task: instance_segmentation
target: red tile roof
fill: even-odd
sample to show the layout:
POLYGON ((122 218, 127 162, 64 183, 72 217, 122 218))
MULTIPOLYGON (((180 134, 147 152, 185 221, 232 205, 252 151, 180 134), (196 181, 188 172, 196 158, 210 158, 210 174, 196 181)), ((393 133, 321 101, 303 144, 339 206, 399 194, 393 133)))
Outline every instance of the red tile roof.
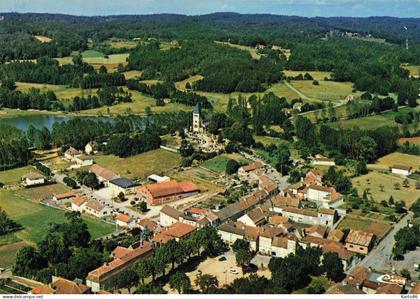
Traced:
POLYGON ((55 194, 54 197, 58 200, 74 197, 76 196, 74 192, 70 191, 71 192, 67 192, 59 194, 55 194))
POLYGON ((142 187, 145 187, 150 193, 154 198, 163 197, 189 192, 198 191, 199 189, 194 183, 190 182, 183 182, 179 183, 176 181, 172 180, 172 181, 165 182, 145 185, 142 187))
POLYGON ((108 181, 109 181, 117 177, 117 175, 113 172, 97 164, 93 164, 89 169, 89 171, 93 173, 97 176, 103 178, 108 181))
POLYGON ((72 204, 79 206, 80 206, 84 203, 88 201, 87 197, 85 196, 79 196, 77 197, 72 200, 72 204))
POLYGON ((119 221, 126 223, 129 223, 132 219, 132 217, 128 215, 120 213, 119 212, 116 216, 116 220, 119 221))
POLYGON ((346 243, 350 243, 355 244, 361 246, 369 246, 371 243, 373 239, 374 235, 373 233, 363 231, 351 230, 348 235, 346 239, 346 243))
POLYGON ((105 207, 105 206, 94 200, 89 200, 86 205, 86 207, 88 207, 98 212, 102 211, 105 207))
POLYGON ((248 165, 240 167, 246 172, 248 172, 259 169, 263 167, 263 164, 259 162, 255 162, 255 163, 248 165))
POLYGON ((300 199, 299 199, 295 197, 286 197, 282 196, 278 195, 280 196, 276 196, 273 198, 271 200, 274 206, 279 207, 293 207, 298 208, 300 204, 300 199))
POLYGON ((183 181, 178 183, 179 187, 181 188, 183 193, 187 193, 199 191, 199 188, 193 182, 189 181, 183 181))
POLYGON ((55 294, 84 294, 90 289, 87 285, 79 284, 79 285, 72 281, 66 279, 60 278, 54 282, 50 285, 52 289, 56 290, 55 291, 55 294))
POLYGON ((186 210, 186 211, 190 213, 195 214, 205 215, 208 211, 200 208, 195 207, 191 207, 186 210))
POLYGON ((128 248, 127 248, 120 246, 118 246, 112 251, 111 256, 115 259, 117 259, 122 257, 126 255, 134 249, 128 248))
POLYGON ((157 227, 157 223, 154 221, 147 218, 143 219, 142 219, 138 221, 138 224, 143 227, 145 227, 147 226, 149 230, 150 230, 154 231, 157 227))

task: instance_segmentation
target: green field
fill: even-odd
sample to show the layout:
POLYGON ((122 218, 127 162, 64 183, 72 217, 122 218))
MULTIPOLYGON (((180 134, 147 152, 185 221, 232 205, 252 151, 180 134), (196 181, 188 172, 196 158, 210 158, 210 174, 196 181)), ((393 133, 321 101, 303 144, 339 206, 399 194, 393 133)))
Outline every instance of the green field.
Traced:
POLYGON ((386 221, 378 220, 356 215, 348 214, 340 223, 337 228, 341 230, 348 228, 354 230, 358 230, 370 232, 376 236, 380 238, 385 235, 385 234, 391 227, 390 222, 386 221))
POLYGON ((284 70, 283 72, 285 76, 290 76, 295 77, 299 75, 300 74, 305 75, 305 73, 309 73, 314 79, 320 81, 320 80, 324 80, 326 78, 330 78, 331 74, 331 72, 317 71, 298 71, 288 70, 284 70))
POLYGON ((126 177, 133 179, 143 179, 152 174, 160 174, 165 175, 170 170, 180 165, 181 158, 179 154, 160 149, 155 150, 133 156, 126 158, 120 158, 113 155, 108 155, 94 156, 95 163, 107 168, 120 175, 126 177))
POLYGON ((0 182, 6 185, 17 184, 19 184, 21 180, 22 176, 30 172, 36 172, 34 168, 32 167, 26 166, 28 167, 24 167, 16 168, 4 171, 0 171, 0 182))
POLYGON ((180 181, 191 181, 195 183, 202 191, 213 190, 213 191, 219 189, 224 186, 218 183, 213 182, 218 179, 218 175, 206 169, 197 167, 195 167, 179 172, 169 173, 169 176, 173 179, 180 181))
POLYGON ((213 158, 202 163, 201 166, 211 171, 216 173, 221 174, 225 172, 227 162, 231 159, 238 161, 240 164, 244 165, 249 163, 249 161, 238 154, 223 154, 213 158))
POLYGON ((24 188, 16 191, 16 195, 35 202, 39 202, 44 199, 48 198, 52 198, 54 194, 58 194, 67 192, 71 190, 70 188, 63 184, 59 183, 55 184, 40 186, 29 188, 24 188))
MULTIPOLYGON (((65 211, 49 207, 23 199, 13 191, 0 190, 0 205, 8 214, 11 218, 23 226, 24 229, 13 234, 19 239, 28 242, 37 242, 41 240, 45 233, 50 222, 55 222, 60 223, 65 221, 65 211)), ((114 226, 84 215, 83 218, 86 222, 93 238, 97 238, 106 234, 110 233, 114 230, 114 226)), ((1 237, 0 240, 0 241, 5 237, 1 237)))
POLYGON ((216 41, 216 43, 221 43, 229 46, 235 48, 249 52, 252 58, 258 60, 261 58, 261 54, 257 53, 257 49, 252 47, 242 45, 234 44, 233 44, 229 42, 222 42, 216 41))
POLYGON ((414 65, 407 65, 402 67, 408 70, 409 70, 411 76, 416 77, 416 78, 420 77, 420 66, 418 65, 412 66, 414 65))
POLYGON ((368 165, 374 167, 372 168, 377 168, 387 170, 393 165, 396 164, 400 164, 410 166, 416 171, 416 170, 420 170, 420 157, 415 155, 406 154, 398 152, 396 152, 379 158, 378 161, 374 164, 370 165, 368 165))
POLYGON ((404 178, 396 175, 383 173, 373 172, 368 173, 368 174, 358 177, 352 179, 353 186, 357 189, 359 195, 363 194, 365 189, 369 189, 370 196, 372 197, 374 201, 379 202, 382 200, 388 201, 389 197, 392 195, 395 201, 403 200, 409 208, 416 199, 420 197, 419 192, 415 187, 415 180, 408 179, 409 183, 409 187, 403 187, 404 178), (401 184, 400 185, 400 189, 396 190, 393 185, 397 183, 401 184), (381 191, 381 185, 383 185, 383 191, 381 191))
POLYGON ((361 92, 352 93, 353 85, 351 82, 345 82, 323 81, 324 80, 319 81, 319 85, 313 85, 312 80, 293 80, 290 84, 297 89, 302 93, 312 100, 319 101, 343 102, 348 95, 359 96, 361 92))

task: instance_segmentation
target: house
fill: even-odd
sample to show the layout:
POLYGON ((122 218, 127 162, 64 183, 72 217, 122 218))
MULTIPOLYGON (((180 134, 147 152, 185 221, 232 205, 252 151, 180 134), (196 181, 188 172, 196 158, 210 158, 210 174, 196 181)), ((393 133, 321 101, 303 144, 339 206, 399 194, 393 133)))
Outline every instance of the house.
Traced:
POLYGON ((328 230, 328 228, 317 224, 318 225, 313 225, 308 228, 305 229, 305 233, 309 236, 317 237, 318 238, 322 238, 326 237, 328 230))
POLYGON ((260 190, 265 190, 268 194, 269 196, 273 196, 278 194, 279 193, 278 184, 277 182, 271 179, 267 176, 263 174, 262 174, 258 176, 260 190))
POLYGON ((167 176, 161 176, 154 174, 150 175, 147 178, 148 181, 156 183, 161 183, 170 181, 170 178, 167 176))
POLYGON ((108 184, 108 182, 119 177, 113 172, 97 164, 94 164, 89 168, 89 172, 94 173, 98 179, 99 182, 104 184, 106 187, 108 184))
POLYGON ((322 175, 319 171, 315 169, 312 169, 307 172, 303 181, 306 185, 322 185, 322 175))
POLYGON ((82 212, 85 210, 85 206, 88 201, 87 197, 85 196, 79 196, 72 199, 71 204, 71 208, 73 211, 82 212))
POLYGON ((75 156, 73 160, 75 163, 81 166, 88 166, 93 165, 93 160, 89 157, 85 155, 81 154, 82 155, 75 156))
POLYGON ((344 234, 341 230, 336 229, 332 229, 328 234, 327 239, 330 240, 337 242, 341 242, 343 240, 344 234))
POLYGON ((85 204, 84 211, 88 214, 93 215, 93 216, 101 218, 106 216, 110 214, 110 209, 107 207, 94 200, 90 200, 85 204))
POLYGON ((312 184, 308 186, 307 194, 307 198, 309 201, 313 201, 318 203, 322 203, 325 198, 333 193, 336 190, 332 187, 324 187, 326 186, 312 184))
POLYGON ((242 166, 238 169, 238 177, 242 179, 247 177, 250 172, 260 169, 261 169, 265 166, 260 162, 255 162, 253 163, 248 165, 242 166))
POLYGON ((270 215, 270 214, 268 210, 261 207, 256 207, 250 211, 246 214, 240 217, 238 220, 246 225, 253 227, 256 227, 266 223, 267 219, 270 215))
POLYGON ((88 155, 97 153, 98 149, 98 145, 96 141, 90 141, 90 142, 86 144, 84 150, 87 155, 88 153, 88 155))
POLYGON ((271 199, 272 206, 271 209, 274 212, 279 213, 281 212, 283 207, 288 207, 299 208, 300 206, 300 199, 296 197, 289 197, 279 196, 279 195, 272 198, 271 199))
POLYGON ((218 233, 223 241, 228 244, 231 245, 238 239, 244 239, 245 235, 245 230, 237 227, 232 223, 222 223, 217 229, 218 233))
POLYGON ((284 193, 286 197, 295 197, 301 200, 304 199, 306 199, 307 195, 307 187, 305 183, 303 182, 297 182, 297 183, 290 185, 283 190, 284 193))
POLYGON ((125 254, 122 254, 115 258, 111 261, 88 273, 88 275, 86 278, 86 282, 87 286, 91 287, 92 291, 97 292, 100 290, 110 290, 114 288, 115 281, 114 277, 119 273, 127 269, 133 265, 137 261, 141 259, 147 258, 153 254, 153 248, 149 242, 145 242, 144 244, 139 247, 135 249, 130 249, 125 252, 125 254))
POLYGON ((346 238, 345 242, 345 246, 347 250, 357 253, 367 255, 371 249, 372 249, 374 241, 374 234, 369 232, 361 231, 351 230, 346 238))
POLYGON ((208 211, 196 208, 191 208, 187 210, 179 217, 179 222, 185 223, 199 228, 207 225, 216 226, 219 224, 219 218, 214 212, 210 211, 208 211), (197 211, 201 210, 204 212, 199 212, 197 211))
POLYGON ((239 201, 228 205, 220 210, 221 211, 216 212, 216 214, 222 223, 229 220, 234 221, 244 214, 243 210, 241 208, 241 204, 239 201))
POLYGON ((77 283, 73 281, 65 279, 60 277, 52 276, 52 283, 48 285, 44 285, 38 286, 34 288, 30 291, 30 294, 35 295, 52 295, 63 294, 74 295, 91 294, 91 288, 86 285, 77 283))
POLYGON ((184 214, 183 213, 168 205, 165 205, 160 211, 159 216, 160 214, 160 219, 159 221, 160 225, 166 227, 178 222, 180 217, 184 214))
POLYGON ((53 199, 54 201, 63 202, 67 202, 75 198, 76 196, 76 194, 74 192, 70 191, 71 192, 67 192, 59 194, 55 194, 53 195, 53 199))
POLYGON ((395 295, 400 294, 403 292, 404 288, 401 286, 397 284, 390 284, 386 283, 388 284, 381 284, 378 289, 377 288, 376 294, 393 294, 395 295))
POLYGON ((289 218, 284 216, 278 215, 273 215, 275 216, 271 216, 269 220, 269 225, 276 226, 282 225, 287 223, 289 222, 289 218))
POLYGON ((22 185, 27 187, 29 186, 43 185, 46 181, 44 176, 38 173, 34 172, 29 172, 29 173, 23 176, 22 179, 22 185))
POLYGON ((391 167, 391 171, 394 175, 395 174, 402 176, 407 176, 411 174, 412 174, 412 167, 410 166, 402 165, 398 165, 396 164, 391 167))
POLYGON ((143 185, 137 189, 137 196, 142 200, 146 201, 150 205, 161 205, 170 202, 178 200, 195 195, 199 192, 199 188, 193 183, 189 181, 179 182, 173 180, 171 181, 159 183, 143 185))
POLYGON ((150 219, 146 218, 138 221, 139 228, 142 230, 149 229, 149 230, 154 232, 158 227, 158 223, 150 219))
POLYGON ((240 198, 239 202, 241 210, 245 213, 252 209, 255 206, 260 203, 268 197, 270 195, 264 190, 260 190, 240 198))
POLYGON ((244 229, 245 237, 245 239, 249 241, 251 251, 258 252, 259 248, 259 236, 261 232, 261 227, 253 227, 245 225, 244 226, 241 222, 237 222, 236 224, 238 228, 240 228, 244 229))
POLYGON ((334 166, 336 165, 334 159, 330 159, 320 154, 317 154, 313 160, 312 163, 312 165, 319 166, 334 166))
POLYGON ((159 232, 153 237, 152 241, 157 243, 159 244, 163 244, 169 241, 169 240, 173 240, 178 241, 182 239, 188 238, 193 232, 197 230, 197 228, 191 225, 185 223, 179 222, 173 224, 159 232))
POLYGON ((108 186, 111 191, 112 197, 116 197, 117 196, 121 193, 126 194, 135 192, 135 188, 138 184, 135 182, 129 179, 121 177, 122 178, 116 178, 109 181, 108 186))
POLYGON ((66 152, 64 154, 64 158, 67 160, 72 162, 76 156, 78 156, 82 154, 83 153, 79 151, 72 147, 71 147, 69 148, 68 148, 66 152))
POLYGON ((318 224, 326 226, 332 226, 335 222, 336 217, 336 213, 330 214, 330 212, 326 213, 321 211, 317 211, 306 209, 299 208, 283 207, 281 211, 282 216, 286 216, 292 221, 298 223, 303 223, 313 225, 318 224))
POLYGON ((285 257, 292 253, 295 254, 298 246, 297 238, 293 235, 289 234, 285 236, 275 236, 272 241, 271 248, 271 255, 277 257, 285 257))
POLYGON ((268 227, 268 226, 263 228, 260 234, 259 239, 259 252, 262 254, 268 255, 272 256, 272 242, 274 237, 279 236, 279 235, 284 233, 283 229, 279 227, 268 227))
POLYGON ((130 228, 132 228, 133 227, 135 223, 134 219, 130 216, 125 214, 119 213, 117 213, 116 218, 116 224, 121 227, 130 228))

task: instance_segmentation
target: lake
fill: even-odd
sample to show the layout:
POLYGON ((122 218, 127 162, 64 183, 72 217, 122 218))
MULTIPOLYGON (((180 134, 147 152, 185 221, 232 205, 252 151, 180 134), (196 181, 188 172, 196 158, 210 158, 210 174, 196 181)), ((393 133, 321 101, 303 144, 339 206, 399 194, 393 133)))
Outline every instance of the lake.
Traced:
MULTIPOLYGON (((57 122, 67 121, 77 116, 59 115, 35 114, 29 115, 18 115, 4 118, 0 118, 0 123, 5 124, 16 127, 21 130, 26 131, 30 125, 32 125, 37 128, 47 127, 51 131, 54 123, 57 122)), ((109 121, 112 119, 108 117, 101 117, 101 120, 109 121)), ((85 118, 97 119, 97 117, 89 116, 82 116, 85 118)))

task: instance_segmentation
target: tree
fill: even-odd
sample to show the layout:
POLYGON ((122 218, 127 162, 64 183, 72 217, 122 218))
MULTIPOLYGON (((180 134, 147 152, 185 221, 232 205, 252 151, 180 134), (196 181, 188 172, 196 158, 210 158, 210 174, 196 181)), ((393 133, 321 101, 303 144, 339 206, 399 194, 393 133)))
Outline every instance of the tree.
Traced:
POLYGON ((241 250, 249 251, 250 249, 250 244, 248 240, 242 239, 236 239, 234 243, 232 245, 232 249, 235 253, 241 250))
POLYGON ((170 287, 176 289, 180 295, 182 293, 184 294, 188 292, 191 288, 191 283, 189 278, 185 273, 181 272, 176 272, 170 277, 169 281, 170 287))
POLYGON ((418 198, 412 205, 410 209, 414 214, 415 217, 420 217, 420 198, 418 198))
POLYGON ((217 277, 209 274, 202 274, 200 271, 195 280, 195 284, 198 285, 203 293, 207 293, 210 288, 217 288, 219 284, 217 277))
POLYGON ((244 277, 235 279, 232 284, 228 287, 229 293, 234 294, 267 294, 271 293, 272 287, 271 282, 266 278, 262 276, 259 276, 255 274, 252 274, 248 277, 244 277))
POLYGON ((36 273, 40 270, 48 266, 48 262, 34 247, 30 246, 26 246, 21 248, 17 253, 14 265, 13 264, 12 271, 14 275, 32 278, 36 273))
POLYGON ((8 216, 6 212, 0 207, 0 236, 4 235, 10 232, 18 230, 22 228, 22 226, 17 223, 10 218, 8 216))
POLYGON ((147 203, 145 201, 141 201, 139 204, 139 207, 140 211, 144 213, 148 211, 147 203))
POLYGON ((151 276, 152 272, 151 264, 148 259, 141 259, 134 265, 134 269, 137 273, 142 282, 143 285, 144 283, 144 281, 147 277, 151 276))
POLYGON ((115 283, 114 284, 115 288, 119 289, 124 288, 128 288, 130 292, 130 288, 131 288, 138 283, 139 279, 139 275, 135 271, 131 269, 127 269, 119 273, 115 279, 115 283))
POLYGON ((309 287, 307 289, 307 293, 310 294, 322 294, 326 291, 325 290, 323 283, 320 280, 315 278, 311 283, 309 287))
POLYGON ((394 189, 396 190, 400 190, 401 186, 400 183, 396 182, 398 183, 394 183, 394 189))
POLYGON ((179 151, 182 157, 187 157, 191 156, 194 152, 194 149, 190 143, 185 139, 184 138, 181 142, 180 148, 179 151))
POLYGON ((323 255, 323 271, 326 272, 327 277, 332 280, 337 282, 341 280, 343 278, 344 274, 343 264, 337 253, 333 252, 328 252, 323 255))
POLYGON ((70 249, 65 242, 64 235, 59 232, 54 232, 50 231, 44 238, 43 240, 38 243, 38 248, 42 255, 47 259, 50 264, 54 264, 67 262, 72 253, 70 249))
POLYGON ((275 165, 276 169, 281 172, 282 176, 283 175, 287 174, 290 168, 291 162, 290 156, 291 157, 290 151, 287 145, 283 144, 277 146, 276 150, 271 155, 275 165))
POLYGON ((393 206, 394 204, 394 200, 392 194, 389 198, 388 202, 389 204, 389 206, 393 206))
POLYGON ((251 256, 251 252, 248 250, 241 249, 237 251, 235 255, 236 262, 238 266, 243 266, 250 263, 252 257, 251 256))
POLYGON ((409 270, 405 268, 400 271, 401 276, 405 277, 406 279, 411 280, 411 275, 409 270))
POLYGON ((237 172, 240 166, 238 162, 236 160, 230 159, 229 159, 226 164, 226 168, 225 170, 226 174, 230 174, 229 175, 233 174, 237 172))
POLYGON ((409 181, 406 177, 406 179, 404 179, 403 184, 402 182, 403 187, 408 188, 410 185, 409 181))

